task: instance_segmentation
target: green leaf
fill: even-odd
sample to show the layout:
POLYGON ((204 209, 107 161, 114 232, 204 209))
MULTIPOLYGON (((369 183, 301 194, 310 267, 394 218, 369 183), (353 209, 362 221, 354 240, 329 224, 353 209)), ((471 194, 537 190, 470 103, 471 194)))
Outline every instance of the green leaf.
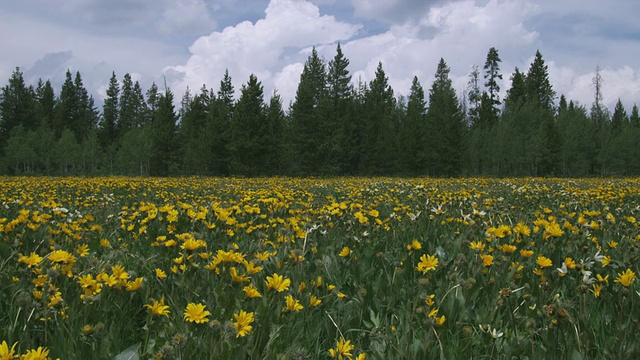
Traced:
POLYGON ((138 353, 141 345, 141 343, 137 343, 137 344, 131 346, 123 351, 114 358, 114 360, 139 360, 140 358, 138 353))

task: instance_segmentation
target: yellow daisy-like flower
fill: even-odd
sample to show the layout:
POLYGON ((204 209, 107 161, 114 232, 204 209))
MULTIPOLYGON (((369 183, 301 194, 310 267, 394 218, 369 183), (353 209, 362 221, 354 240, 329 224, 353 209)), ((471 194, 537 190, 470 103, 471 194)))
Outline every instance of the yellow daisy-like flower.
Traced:
POLYGON ((514 232, 519 235, 525 236, 529 236, 531 233, 531 229, 522 222, 520 222, 513 228, 513 232, 514 232))
POLYGON ((345 246, 341 251, 339 254, 340 257, 345 257, 349 256, 352 252, 349 248, 350 247, 345 246))
POLYGON ((150 309, 153 314, 157 316, 164 316, 168 317, 170 312, 169 310, 169 306, 164 304, 164 295, 159 302, 154 300, 151 304, 146 304, 143 306, 149 309, 150 309))
POLYGON ((273 276, 267 276, 265 283, 268 289, 276 290, 278 292, 282 292, 289 289, 291 282, 291 280, 275 273, 274 272, 273 276))
POLYGON ((423 254, 420 258, 421 261, 417 264, 416 269, 416 270, 421 272, 424 274, 431 270, 435 270, 437 266, 439 261, 437 257, 430 255, 423 254))
POLYGON ((141 288, 142 286, 142 282, 144 279, 143 277, 139 277, 132 281, 128 281, 126 284, 126 290, 131 291, 135 291, 141 288))
POLYGON ((619 283, 625 287, 629 287, 633 282, 636 278, 636 275, 632 270, 628 269, 626 271, 622 273, 618 273, 617 277, 614 281, 615 283, 619 283))
POLYGON ((156 277, 159 279, 165 279, 167 276, 166 272, 159 268, 156 268, 155 271, 156 277))
POLYGON ((407 245, 407 250, 418 250, 422 249, 422 246, 420 242, 416 239, 415 239, 411 242, 412 243, 407 245))
POLYGON ((25 264, 30 268, 35 266, 36 267, 38 266, 43 259, 43 258, 34 252, 30 252, 32 253, 28 256, 22 255, 20 256, 18 261, 25 264))
POLYGON ((255 286, 253 284, 249 284, 243 288, 243 290, 246 296, 250 298, 261 298, 262 296, 255 286))
POLYGON ((530 250, 521 249, 520 251, 520 255, 523 257, 527 258, 531 257, 534 253, 534 251, 530 250))
POLYGON ((205 323, 210 320, 206 317, 212 314, 206 309, 206 305, 202 304, 189 303, 186 308, 184 312, 184 319, 189 322, 193 322, 199 324, 205 323))
POLYGON ((49 254, 48 258, 51 262, 60 263, 70 263, 75 262, 75 258, 73 255, 66 251, 62 250, 55 250, 49 254))
POLYGON ((6 341, 3 341, 0 345, 0 359, 5 360, 11 360, 15 358, 15 348, 17 344, 17 342, 13 344, 11 348, 9 350, 9 347, 6 341))
POLYGON ((252 279, 248 276, 244 275, 245 274, 240 275, 237 270, 236 267, 229 267, 229 272, 231 276, 233 282, 241 284, 249 281, 252 279))
POLYGON ((481 241, 474 241, 470 243, 470 249, 474 251, 479 252, 484 251, 485 247, 485 243, 481 241))
POLYGON ((76 247, 76 252, 80 257, 84 257, 88 255, 89 255, 89 246, 86 244, 81 244, 76 247))
POLYGON ((592 284, 592 289, 590 289, 590 290, 594 295, 597 299, 599 297, 601 292, 603 288, 603 286, 599 284, 594 284, 596 283, 592 284))
POLYGON ((542 255, 539 255, 536 261, 536 264, 542 268, 551 267, 552 265, 552 261, 548 258, 542 255))
POLYGON ((492 255, 486 254, 481 254, 480 256, 482 259, 482 266, 484 267, 488 267, 492 265, 493 265, 494 258, 492 255))
POLYGON ((45 347, 38 347, 37 349, 33 350, 27 350, 26 354, 21 355, 20 360, 48 360, 52 359, 48 356, 50 350, 45 347))
POLYGON ((233 322, 233 328, 237 331, 236 338, 245 336, 249 334, 252 330, 252 325, 250 324, 254 322, 254 312, 247 313, 246 311, 240 311, 240 313, 234 313, 235 322, 233 322))
POLYGON ((309 301, 309 305, 313 307, 320 305, 322 302, 322 300, 318 299, 316 296, 312 295, 311 296, 309 301))
POLYGON ((336 347, 329 350, 331 358, 336 358, 339 360, 352 359, 352 355, 351 351, 356 347, 352 345, 350 340, 345 341, 342 337, 336 342, 336 347))
POLYGON ((577 265, 575 261, 570 257, 567 257, 564 262, 564 263, 568 269, 575 269, 577 265))
POLYGON ((286 297, 285 295, 286 306, 288 311, 295 311, 297 312, 303 309, 304 307, 300 304, 299 300, 293 298, 292 295, 287 295, 286 297))

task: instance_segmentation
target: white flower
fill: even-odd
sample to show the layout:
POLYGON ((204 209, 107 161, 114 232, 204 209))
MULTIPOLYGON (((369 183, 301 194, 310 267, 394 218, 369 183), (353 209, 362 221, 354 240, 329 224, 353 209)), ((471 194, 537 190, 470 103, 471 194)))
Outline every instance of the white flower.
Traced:
POLYGON ((562 274, 565 275, 568 271, 566 264, 563 261, 561 268, 557 268, 556 270, 562 274))
POLYGON ((494 339, 496 339, 501 337, 505 334, 502 332, 496 332, 498 331, 494 328, 493 327, 491 334, 494 339))
POLYGON ((601 253, 600 252, 599 249, 594 257, 594 259, 598 262, 602 263, 604 258, 604 256, 599 254, 601 253))
POLYGON ((584 270, 583 273, 583 278, 582 280, 584 284, 590 285, 594 283, 595 281, 595 279, 591 277, 592 272, 590 271, 584 270))

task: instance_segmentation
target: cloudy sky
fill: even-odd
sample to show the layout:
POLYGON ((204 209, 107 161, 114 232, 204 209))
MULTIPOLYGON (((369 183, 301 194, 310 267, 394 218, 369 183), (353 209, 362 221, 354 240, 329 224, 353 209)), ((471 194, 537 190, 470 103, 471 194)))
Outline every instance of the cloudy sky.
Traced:
POLYGON ((314 45, 327 61, 334 56, 336 44, 341 43, 354 80, 371 81, 378 62, 382 64, 396 95, 407 94, 414 74, 426 88, 430 87, 438 61, 442 56, 451 68, 451 76, 458 91, 463 92, 472 65, 483 66, 489 48, 496 47, 502 60, 501 70, 504 75, 503 92, 508 88, 510 75, 516 67, 526 72, 538 48, 549 66, 550 78, 556 92, 589 107, 593 100, 592 78, 598 65, 604 79, 603 96, 611 110, 619 97, 628 108, 640 101, 640 2, 633 0, 327 0, 22 0, 0 2, 0 84, 5 85, 16 65, 20 67, 29 83, 35 83, 38 78, 51 79, 58 90, 67 69, 80 72, 88 89, 100 103, 113 70, 120 80, 128 72, 146 88, 153 82, 162 84, 164 78, 178 98, 188 86, 194 93, 204 84, 217 91, 223 72, 228 69, 236 87, 236 95, 251 73, 255 73, 269 95, 275 87, 287 103, 293 99, 303 65, 314 45))

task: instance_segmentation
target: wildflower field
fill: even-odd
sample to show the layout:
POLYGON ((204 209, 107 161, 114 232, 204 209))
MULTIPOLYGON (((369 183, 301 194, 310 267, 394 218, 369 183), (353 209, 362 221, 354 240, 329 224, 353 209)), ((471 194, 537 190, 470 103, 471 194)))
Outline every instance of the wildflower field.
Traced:
POLYGON ((246 179, 191 178, 20 178, 0 177, 0 359, 366 359, 535 359, 638 358, 640 347, 636 338, 640 325, 640 294, 636 276, 640 268, 640 179, 425 179, 363 178, 307 179, 277 178, 246 179))

